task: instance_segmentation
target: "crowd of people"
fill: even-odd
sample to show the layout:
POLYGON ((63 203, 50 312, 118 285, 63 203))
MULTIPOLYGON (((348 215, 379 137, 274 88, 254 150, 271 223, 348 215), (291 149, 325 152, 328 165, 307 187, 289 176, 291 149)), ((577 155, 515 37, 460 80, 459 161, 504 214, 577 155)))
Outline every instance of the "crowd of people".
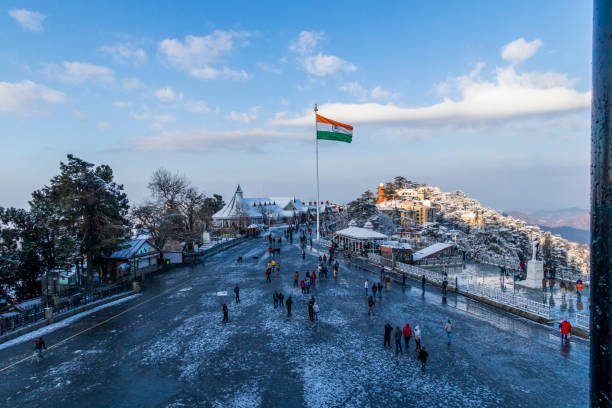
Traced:
MULTIPOLYGON (((299 288, 307 306, 308 320, 316 323, 319 319, 320 307, 312 291, 317 285, 318 279, 327 278, 328 267, 333 268, 334 276, 338 276, 339 264, 335 257, 336 247, 332 245, 327 252, 319 256, 316 269, 308 268, 302 276, 299 271, 293 271, 293 288, 299 288)), ((414 338, 414 350, 424 372, 429 355, 422 341, 422 329, 418 324, 413 328, 406 322, 402 329, 398 326, 394 327, 387 321, 384 326, 383 347, 391 349, 391 336, 393 336, 396 354, 409 352, 411 339, 414 338)), ((377 282, 366 279, 364 283, 364 288, 368 309, 367 316, 375 316, 376 301, 382 301, 383 292, 391 290, 391 281, 382 266, 379 281, 377 282)), ((287 317, 291 317, 291 311, 294 300, 289 295, 285 300, 285 295, 278 288, 272 292, 273 309, 287 309, 287 317)), ((272 251, 265 273, 265 283, 270 285, 274 276, 280 277, 280 259, 274 256, 272 251)), ((440 329, 446 336, 446 342, 450 347, 452 339, 453 326, 449 319, 440 329)), ((302 243, 313 233, 306 228, 299 228, 293 231, 301 233, 302 243)), ((265 238, 274 243, 275 250, 280 251, 281 237, 269 236, 265 238)), ((237 283, 234 289, 237 304, 240 302, 240 290, 237 283)), ((227 305, 223 303, 223 322, 228 322, 227 305)), ((293 239, 293 233, 284 232, 284 236, 289 244, 293 239)), ((303 245, 300 255, 302 262, 306 262, 306 251, 303 245)), ((405 281, 401 284, 405 287, 405 281)))

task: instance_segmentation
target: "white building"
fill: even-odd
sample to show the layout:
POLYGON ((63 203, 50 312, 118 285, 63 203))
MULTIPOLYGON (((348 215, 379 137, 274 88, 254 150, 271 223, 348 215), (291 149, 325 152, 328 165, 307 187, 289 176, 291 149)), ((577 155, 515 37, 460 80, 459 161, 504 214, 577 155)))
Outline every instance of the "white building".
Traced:
POLYGON ((213 221, 216 227, 245 227, 251 224, 272 224, 282 222, 292 223, 295 220, 302 220, 307 216, 308 208, 304 205, 302 201, 293 197, 245 197, 239 184, 232 198, 223 208, 213 215, 213 221))

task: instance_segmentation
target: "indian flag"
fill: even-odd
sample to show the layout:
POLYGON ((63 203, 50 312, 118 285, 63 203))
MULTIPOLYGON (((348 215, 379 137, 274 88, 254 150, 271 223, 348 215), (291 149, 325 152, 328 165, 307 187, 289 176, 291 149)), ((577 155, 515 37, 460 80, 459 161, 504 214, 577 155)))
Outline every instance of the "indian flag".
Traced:
POLYGON ((316 117, 316 121, 317 139, 339 141, 350 143, 352 142, 353 127, 349 125, 345 124, 329 119, 317 114, 316 117))

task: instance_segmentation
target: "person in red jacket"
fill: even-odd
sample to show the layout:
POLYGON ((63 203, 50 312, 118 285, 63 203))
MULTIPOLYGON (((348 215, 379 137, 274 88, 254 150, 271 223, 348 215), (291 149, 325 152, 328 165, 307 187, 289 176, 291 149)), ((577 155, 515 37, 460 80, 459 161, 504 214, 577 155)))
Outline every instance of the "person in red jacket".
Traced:
POLYGON ((408 323, 407 322, 403 329, 403 334, 405 345, 405 349, 408 350, 408 348, 411 336, 412 336, 412 331, 408 323))
POLYGON ((316 273, 313 269, 311 276, 312 277, 312 281, 313 287, 316 283, 316 273))
POLYGON ((561 322, 559 326, 561 333, 561 337, 562 343, 564 343, 568 342, 568 335, 571 334, 571 327, 572 327, 569 321, 568 321, 566 317, 563 322, 561 322))

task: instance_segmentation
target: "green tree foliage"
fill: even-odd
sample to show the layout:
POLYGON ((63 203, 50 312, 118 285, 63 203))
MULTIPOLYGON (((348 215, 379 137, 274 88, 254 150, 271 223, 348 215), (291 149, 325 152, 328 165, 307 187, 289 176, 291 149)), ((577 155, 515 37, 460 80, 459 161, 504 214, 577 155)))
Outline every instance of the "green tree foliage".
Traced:
POLYGON ((122 186, 114 183, 112 169, 107 165, 96 166, 69 154, 67 163, 60 162, 60 173, 51 179, 49 185, 33 193, 33 197, 30 206, 45 215, 55 238, 55 247, 59 256, 57 263, 63 266, 75 265, 86 258, 88 265, 88 277, 90 282, 94 269, 100 266, 104 257, 108 256, 115 250, 129 237, 129 229, 130 223, 127 217, 129 206, 128 200, 122 186))

